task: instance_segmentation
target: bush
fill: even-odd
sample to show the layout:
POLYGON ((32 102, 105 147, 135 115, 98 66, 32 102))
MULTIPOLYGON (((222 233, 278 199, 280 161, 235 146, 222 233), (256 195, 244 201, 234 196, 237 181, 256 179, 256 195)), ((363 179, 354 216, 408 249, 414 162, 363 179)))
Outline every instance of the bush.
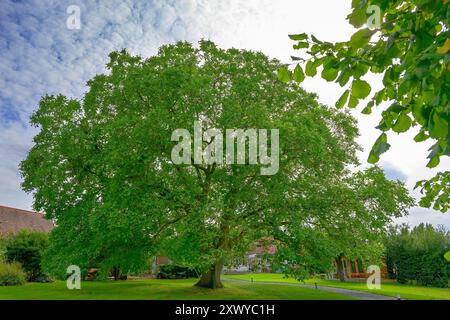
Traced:
POLYGON ((159 271, 157 275, 157 278, 162 279, 170 279, 191 278, 198 277, 198 273, 196 271, 186 267, 176 266, 178 265, 167 264, 169 265, 165 265, 161 266, 159 271))
POLYGON ((10 286, 23 285, 25 282, 26 278, 26 274, 22 269, 19 263, 4 263, 0 262, 0 286, 10 286))
POLYGON ((22 266, 23 270, 26 272, 28 281, 39 282, 44 282, 48 281, 48 277, 43 272, 41 266, 41 259, 43 251, 48 247, 49 240, 47 234, 42 232, 37 232, 21 231, 8 242, 5 255, 7 262, 19 262, 22 266))
POLYGON ((0 235, 0 263, 4 261, 5 261, 5 257, 6 249, 8 238, 5 236, 0 235))
POLYGON ((411 230, 404 226, 393 231, 389 237, 386 245, 387 263, 388 271, 391 277, 396 279, 400 283, 414 283, 425 286, 448 287, 450 276, 450 264, 444 257, 445 252, 449 250, 450 246, 450 235, 447 230, 441 227, 435 228, 433 226, 421 224, 411 230))

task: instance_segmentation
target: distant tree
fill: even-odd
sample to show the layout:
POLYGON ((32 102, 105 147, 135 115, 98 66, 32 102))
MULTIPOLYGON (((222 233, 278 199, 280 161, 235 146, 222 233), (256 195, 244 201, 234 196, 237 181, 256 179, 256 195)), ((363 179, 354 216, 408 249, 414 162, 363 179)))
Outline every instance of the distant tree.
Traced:
POLYGON ((431 224, 421 224, 411 229, 406 226, 400 226, 391 231, 386 242, 386 251, 388 270, 392 276, 402 283, 411 282, 415 281, 422 285, 443 287, 447 287, 450 279, 450 265, 446 260, 444 255, 450 248, 450 234, 445 228, 441 227, 434 228, 431 224))
MULTIPOLYGON (((297 42, 293 48, 306 50, 310 58, 293 57, 296 67, 291 73, 286 66, 280 69, 279 76, 283 81, 294 80, 301 83, 306 76, 316 76, 318 67, 322 67, 321 75, 324 80, 337 82, 346 89, 336 103, 337 108, 347 107, 354 108, 371 93, 371 85, 362 77, 368 73, 382 73, 384 87, 372 95, 371 99, 362 111, 363 114, 370 114, 373 107, 379 105, 384 101, 391 101, 391 105, 382 112, 382 118, 377 128, 382 131, 372 148, 368 159, 368 163, 377 163, 381 154, 389 149, 386 132, 390 130, 402 134, 417 125, 421 131, 413 138, 417 143, 430 139, 435 142, 430 149, 428 167, 433 168, 439 164, 441 156, 450 156, 450 137, 449 133, 450 113, 449 99, 450 85, 450 39, 449 20, 450 2, 446 0, 352 0, 352 12, 347 18, 354 27, 361 29, 354 33, 348 41, 335 43, 320 41, 314 35, 301 34, 289 35, 291 39, 297 42)), ((431 181, 419 181, 416 186, 426 195, 420 203, 423 207, 429 207, 446 212, 450 205, 450 171, 439 172, 431 181)))
MULTIPOLYGON (((96 262, 104 272, 118 265, 125 272, 142 268, 150 255, 159 253, 168 255, 176 265, 199 269, 203 273, 197 285, 212 288, 222 287, 220 275, 224 264, 234 257, 243 255, 254 241, 273 236, 280 244, 279 255, 288 254, 289 270, 302 277, 310 270, 328 267, 335 251, 313 228, 313 223, 319 223, 324 230, 335 223, 332 214, 341 206, 351 215, 370 212, 382 215, 380 223, 402 212, 404 204, 401 200, 392 205, 391 199, 396 197, 394 190, 373 184, 371 192, 347 203, 341 198, 340 187, 345 188, 346 196, 355 190, 348 167, 356 163, 355 120, 345 113, 330 109, 317 103, 314 95, 307 93, 294 83, 287 85, 277 80, 276 70, 282 65, 260 53, 235 49, 223 50, 208 41, 201 41, 198 48, 183 42, 161 47, 157 55, 146 59, 131 56, 124 51, 110 53, 109 74, 98 75, 88 82, 89 90, 80 101, 60 96, 45 96, 30 121, 40 129, 26 160, 22 162, 23 189, 34 194, 34 207, 56 220, 57 226, 52 233, 50 247, 46 255, 46 265, 55 273, 64 273, 68 265, 75 264, 85 268, 96 262), (175 164, 170 156, 176 143, 170 140, 175 129, 192 129, 195 121, 199 121, 204 131, 210 128, 226 129, 255 128, 279 129, 279 171, 273 175, 260 175, 263 165, 207 163, 175 164), (373 202, 375 207, 362 210, 363 204, 373 202)), ((210 139, 202 147, 213 143, 210 139)))
POLYGON ((380 168, 374 167, 353 175, 346 180, 347 189, 341 188, 339 191, 342 204, 335 207, 333 218, 334 224, 330 226, 324 226, 323 231, 334 247, 337 253, 336 257, 339 280, 345 281, 344 269, 340 257, 347 257, 353 260, 359 259, 366 264, 382 264, 381 258, 385 250, 383 241, 393 218, 403 217, 408 210, 416 202, 410 197, 402 182, 387 180, 380 168))

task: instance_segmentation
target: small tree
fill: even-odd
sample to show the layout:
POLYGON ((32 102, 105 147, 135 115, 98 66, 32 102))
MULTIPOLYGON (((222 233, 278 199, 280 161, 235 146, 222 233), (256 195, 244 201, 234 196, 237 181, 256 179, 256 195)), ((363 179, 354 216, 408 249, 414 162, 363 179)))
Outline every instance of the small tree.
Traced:
POLYGON ((22 230, 10 240, 6 247, 5 257, 7 262, 17 262, 21 264, 23 269, 27 274, 28 281, 45 281, 47 278, 42 270, 41 263, 42 254, 48 246, 49 243, 47 234, 43 232, 31 232, 26 230, 22 230))

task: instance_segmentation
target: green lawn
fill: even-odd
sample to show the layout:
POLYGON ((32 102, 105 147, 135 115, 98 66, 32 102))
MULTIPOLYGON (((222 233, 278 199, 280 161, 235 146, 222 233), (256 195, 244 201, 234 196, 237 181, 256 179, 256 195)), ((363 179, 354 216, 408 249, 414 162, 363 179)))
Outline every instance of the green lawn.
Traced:
POLYGON ((282 299, 305 300, 347 300, 352 298, 343 295, 305 288, 277 285, 262 285, 247 283, 225 282, 225 288, 216 290, 204 289, 192 287, 196 280, 192 279, 182 280, 155 280, 97 281, 82 282, 81 290, 67 290, 65 282, 59 281, 52 283, 30 283, 23 286, 7 287, 0 287, 0 299, 42 299, 46 300, 61 299, 95 299, 99 300, 108 299, 137 299, 152 300, 167 299, 171 300, 184 299, 237 299, 282 299))
MULTIPOLYGON (((331 280, 309 279, 304 281, 307 284, 314 284, 316 281, 318 285, 336 287, 351 289, 368 292, 391 296, 396 296, 400 295, 401 298, 413 300, 432 300, 436 299, 441 300, 450 300, 450 288, 437 288, 417 286, 399 284, 397 283, 385 283, 381 282, 381 289, 377 290, 372 290, 368 289, 365 282, 343 282, 331 280)), ((252 277, 255 282, 259 281, 274 282, 279 282, 300 283, 296 280, 291 278, 284 278, 284 276, 280 274, 244 274, 242 275, 227 275, 226 278, 232 278, 246 280, 251 280, 252 277)))

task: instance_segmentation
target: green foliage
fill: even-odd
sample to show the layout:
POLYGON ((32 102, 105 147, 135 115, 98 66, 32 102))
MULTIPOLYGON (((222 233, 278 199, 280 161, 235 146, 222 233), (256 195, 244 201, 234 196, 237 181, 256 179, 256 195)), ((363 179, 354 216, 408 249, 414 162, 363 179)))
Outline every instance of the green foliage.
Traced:
POLYGON ((7 244, 9 240, 9 237, 7 236, 0 235, 0 262, 3 262, 5 260, 5 256, 7 244))
POLYGON ((370 163, 374 163, 378 162, 380 155, 386 151, 390 148, 390 144, 387 141, 387 135, 383 132, 376 141, 369 155, 368 162, 370 163))
MULTIPOLYGON (((419 142, 431 139, 434 143, 430 150, 428 168, 436 167, 440 162, 440 157, 450 155, 450 137, 449 133, 450 113, 449 101, 450 83, 450 37, 449 22, 450 2, 439 0, 409 0, 405 1, 365 0, 352 0, 352 12, 347 18, 354 27, 362 29, 355 32, 348 41, 336 43, 323 42, 313 36, 301 35, 289 36, 296 42, 293 49, 305 49, 311 58, 306 59, 293 57, 295 61, 306 61, 306 76, 315 76, 318 65, 324 67, 321 76, 326 80, 338 83, 347 89, 335 105, 339 108, 343 106, 351 86, 351 94, 348 106, 354 108, 371 93, 371 86, 361 78, 369 72, 383 74, 383 88, 374 94, 362 112, 369 115, 373 106, 378 106, 384 101, 393 101, 392 106, 382 112, 382 118, 377 128, 384 132, 373 145, 368 162, 373 163, 379 161, 379 156, 389 149, 385 132, 391 130, 398 133, 406 132, 416 125, 421 130, 414 140, 419 142), (380 9, 380 22, 378 26, 373 24, 374 13, 373 6, 380 9), (365 23, 371 28, 361 28, 365 23)), ((428 183, 433 187, 423 189, 427 194, 420 204, 428 207, 432 206, 444 212, 449 205, 448 186, 448 178, 449 172, 445 170, 428 183), (439 184, 438 179, 444 179, 439 184), (448 195, 441 198, 441 194, 448 195)), ((280 79, 287 82, 291 79, 301 82, 303 77, 291 77, 287 68, 280 79)))
POLYGON ((17 262, 21 264, 23 269, 27 275, 27 280, 36 282, 47 281, 47 277, 43 272, 41 266, 41 258, 44 251, 48 246, 49 242, 47 234, 42 232, 32 232, 24 230, 11 238, 6 247, 6 254, 5 252, 6 261, 11 262, 17 262))
MULTIPOLYGON (((51 244, 44 257, 45 268, 54 274, 63 276, 68 265, 75 264, 84 269, 95 266, 104 272, 117 265, 124 273, 144 267, 149 258, 157 253, 168 256, 177 265, 208 270, 218 261, 226 262, 243 255, 255 241, 266 238, 277 242, 280 253, 291 259, 288 271, 304 276, 308 269, 328 268, 336 249, 328 247, 332 239, 322 231, 335 225, 333 214, 350 221, 349 213, 376 220, 379 228, 393 217, 405 214, 409 201, 405 190, 382 179, 372 179, 373 172, 353 174, 346 168, 356 164, 355 120, 345 113, 318 104, 314 95, 306 92, 295 83, 286 85, 278 80, 286 78, 287 69, 280 69, 282 65, 258 52, 233 49, 223 50, 210 41, 201 41, 198 48, 184 42, 161 47, 157 55, 146 59, 130 56, 126 51, 110 53, 109 74, 97 76, 88 82, 89 90, 80 102, 61 96, 45 96, 30 120, 40 129, 26 160, 22 162, 23 188, 34 194, 34 207, 58 221, 51 235, 51 244), (177 128, 191 129, 195 121, 201 121, 202 128, 278 128, 280 135, 280 160, 278 174, 262 177, 259 165, 199 164, 176 165, 171 161, 172 133, 177 128), (360 176, 368 175, 367 195, 354 197, 360 176), (305 255, 292 254, 294 250, 304 250, 305 255), (373 206, 363 209, 366 202, 372 202, 373 206), (314 225, 319 223, 321 228, 316 233, 314 225)), ((304 72, 297 70, 297 78, 304 72)))
POLYGON ((421 188, 422 194, 425 194, 420 201, 421 206, 426 207, 432 206, 435 210, 439 210, 446 213, 450 206, 449 200, 450 196, 450 172, 440 172, 436 176, 429 180, 421 180, 416 184, 416 188, 421 188))
POLYGON ((168 264, 160 267, 159 272, 158 270, 157 278, 162 279, 168 279, 189 278, 196 278, 200 275, 193 269, 192 269, 185 267, 179 266, 172 264, 168 264))
POLYGON ((391 275, 397 279, 400 283, 412 282, 416 282, 421 285, 443 287, 447 287, 450 279, 450 265, 446 260, 444 256, 450 247, 450 235, 448 231, 442 228, 435 228, 431 225, 421 224, 411 230, 405 226, 394 229, 387 238, 386 245, 387 265, 391 275))
POLYGON ((18 263, 5 263, 0 261, 0 286, 16 286, 25 284, 26 276, 25 272, 22 269, 20 264, 18 263))
POLYGON ((303 70, 300 65, 297 65, 294 70, 293 75, 293 79, 298 82, 302 82, 304 80, 305 76, 303 70))
POLYGON ((298 279, 303 279, 313 273, 320 273, 332 270, 332 258, 342 255, 355 259, 359 258, 368 263, 381 263, 380 258, 385 248, 381 243, 393 218, 404 216, 409 208, 414 202, 401 182, 388 180, 381 169, 376 166, 356 173, 338 181, 327 183, 322 183, 323 190, 315 201, 310 201, 315 205, 307 208, 316 216, 308 221, 314 228, 303 227, 299 228, 296 224, 283 225, 283 229, 274 230, 273 234, 278 241, 278 253, 273 258, 272 266, 286 274, 291 275, 298 279), (319 211, 326 211, 326 215, 320 215, 319 211))
POLYGON ((368 96, 371 90, 371 88, 369 84, 366 81, 358 79, 355 79, 353 82, 351 92, 352 92, 352 96, 358 99, 363 99, 368 96))
POLYGON ((346 90, 339 99, 336 103, 336 107, 338 108, 342 108, 344 106, 348 99, 349 94, 349 90, 346 90))
POLYGON ((278 79, 281 81, 286 82, 290 80, 290 75, 289 70, 285 67, 283 67, 279 69, 278 74, 278 79))
POLYGON ((445 253, 444 256, 445 259, 450 262, 450 251, 449 251, 445 253))
POLYGON ((375 31, 368 29, 362 29, 353 34, 350 40, 348 45, 353 49, 357 49, 362 48, 368 45, 371 38, 375 31))

